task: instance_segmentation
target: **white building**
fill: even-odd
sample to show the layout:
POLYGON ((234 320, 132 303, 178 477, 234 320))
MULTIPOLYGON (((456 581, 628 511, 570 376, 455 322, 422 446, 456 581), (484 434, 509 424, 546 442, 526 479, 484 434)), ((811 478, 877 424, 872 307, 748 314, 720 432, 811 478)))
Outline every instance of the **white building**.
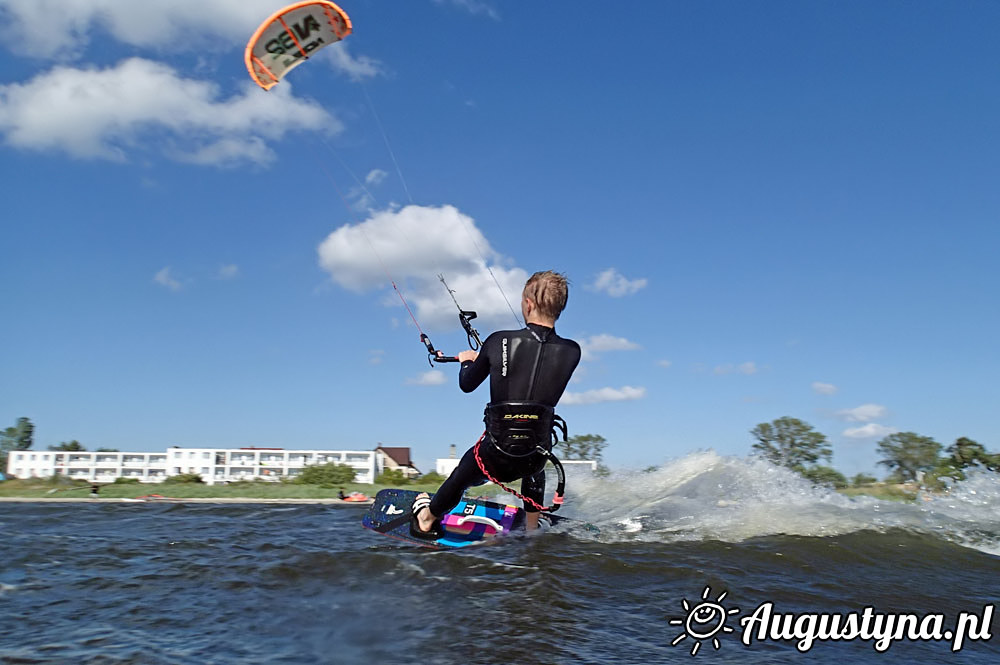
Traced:
POLYGON ((135 478, 142 482, 161 482, 170 476, 189 473, 198 474, 208 484, 259 479, 276 481, 300 475, 306 466, 330 463, 346 464, 356 470, 355 482, 370 484, 383 469, 384 461, 373 451, 341 450, 290 450, 266 448, 221 449, 172 447, 163 452, 87 452, 65 451, 11 451, 8 456, 8 478, 44 478, 58 475, 100 483, 114 482, 118 478, 135 478))

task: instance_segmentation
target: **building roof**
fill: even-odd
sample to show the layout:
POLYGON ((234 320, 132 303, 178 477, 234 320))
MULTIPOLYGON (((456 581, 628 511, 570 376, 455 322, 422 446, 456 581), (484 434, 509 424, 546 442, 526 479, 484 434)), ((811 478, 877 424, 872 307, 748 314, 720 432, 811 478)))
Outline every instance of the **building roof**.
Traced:
POLYGON ((410 447, 387 447, 379 445, 376 449, 377 451, 381 451, 388 457, 392 459, 397 465, 405 467, 413 466, 410 456, 410 447))

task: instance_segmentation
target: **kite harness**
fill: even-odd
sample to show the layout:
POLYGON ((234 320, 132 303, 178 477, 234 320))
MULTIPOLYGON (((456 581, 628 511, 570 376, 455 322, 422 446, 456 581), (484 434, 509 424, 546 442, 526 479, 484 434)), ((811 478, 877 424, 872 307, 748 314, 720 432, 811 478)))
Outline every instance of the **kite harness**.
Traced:
POLYGON ((540 511, 555 513, 564 502, 565 488, 565 473, 562 465, 552 451, 561 433, 563 442, 567 440, 567 426, 565 420, 554 413, 554 408, 540 402, 526 401, 509 401, 490 404, 484 410, 486 429, 474 447, 475 459, 481 473, 490 481, 540 511), (517 492, 490 474, 482 460, 480 450, 484 442, 502 455, 528 463, 532 457, 540 458, 541 464, 534 472, 542 470, 546 461, 552 463, 557 473, 557 485, 552 505, 547 507, 517 492))

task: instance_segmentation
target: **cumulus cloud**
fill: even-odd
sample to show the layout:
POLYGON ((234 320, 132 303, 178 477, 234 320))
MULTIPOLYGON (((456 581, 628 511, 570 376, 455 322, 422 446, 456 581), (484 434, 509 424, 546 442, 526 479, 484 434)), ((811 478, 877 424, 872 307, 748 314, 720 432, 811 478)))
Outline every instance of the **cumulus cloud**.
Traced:
POLYGON ((755 362, 745 362, 738 365, 730 364, 719 365, 714 368, 713 372, 717 375, 723 375, 737 373, 747 375, 751 375, 757 373, 759 370, 755 362))
POLYGON ((656 364, 660 367, 666 369, 672 366, 672 361, 663 359, 665 360, 659 360, 656 364))
POLYGON ((163 268, 154 275, 153 281, 173 291, 178 291, 182 288, 182 284, 171 274, 171 269, 169 266, 163 268))
POLYGON ((612 351, 621 351, 636 350, 641 348, 639 345, 624 338, 615 336, 608 334, 599 334, 578 341, 581 347, 582 359, 588 361, 594 360, 598 353, 612 351))
POLYGON ((218 277, 221 279, 227 280, 236 278, 239 274, 239 267, 234 264, 222 265, 218 272, 218 277))
POLYGON ((869 422, 884 417, 887 413, 887 408, 881 405, 868 403, 851 409, 839 410, 835 415, 839 418, 848 422, 869 422))
POLYGON ((598 292, 602 292, 613 297, 620 297, 632 294, 643 288, 647 285, 648 280, 644 278, 630 280, 626 278, 614 268, 610 268, 598 274, 594 282, 590 288, 598 292))
POLYGON ((448 380, 444 373, 438 370, 431 369, 415 377, 409 379, 405 382, 410 385, 431 386, 442 385, 448 381, 448 380))
POLYGON ((833 395, 839 390, 835 385, 817 381, 811 384, 812 390, 817 393, 823 395, 833 395))
POLYGON ((365 178, 365 183, 369 185, 378 185, 382 183, 389 174, 385 171, 377 168, 370 171, 365 178))
POLYGON ((8 45, 16 42, 19 54, 31 56, 69 58, 83 51, 96 27, 117 41, 138 47, 181 49, 223 49, 248 38, 262 21, 275 11, 276 5, 272 0, 172 0, 168 2, 137 2, 133 0, 0 0, 0 6, 6 19, 0 33, 8 45), (221 37, 217 44, 205 36, 221 37))
MULTIPOLYGON (((319 263, 341 287, 360 293, 390 286, 386 273, 387 268, 423 327, 454 328, 457 324, 457 309, 436 275, 442 273, 463 307, 477 311, 485 327, 517 325, 508 305, 489 272, 488 266, 515 308, 528 275, 523 269, 509 265, 509 261, 493 250, 473 219, 450 205, 435 207, 410 205, 398 210, 375 211, 363 222, 345 225, 332 232, 318 247, 319 263)), ((386 301, 398 307, 399 300, 393 296, 386 301)))
POLYGON ((334 69, 346 75, 353 81, 359 81, 377 76, 382 73, 382 65, 377 60, 367 56, 351 56, 348 45, 344 42, 339 42, 319 52, 319 57, 331 64, 334 69))
POLYGON ((846 429, 842 434, 847 438, 862 439, 883 437, 896 432, 897 430, 879 424, 869 423, 869 424, 853 428, 846 429))
POLYGON ((266 142, 279 139, 292 130, 339 131, 343 126, 316 103, 293 98, 290 86, 277 87, 267 95, 248 82, 241 93, 223 100, 215 83, 184 78, 168 66, 140 58, 131 58, 106 69, 57 67, 29 81, 0 86, 0 132, 9 146, 26 149, 63 151, 75 157, 124 161, 128 154, 151 144, 174 159, 202 164, 227 165, 239 162, 265 163, 274 157, 266 142))
POLYGON ((643 398, 647 390, 643 387, 624 386, 619 389, 608 387, 577 393, 566 391, 560 401, 560 405, 585 405, 606 402, 629 401, 643 398))
POLYGON ((382 183, 389 174, 381 169, 374 169, 365 176, 364 181, 356 180, 357 184, 348 191, 346 197, 350 202, 351 208, 360 213, 364 213, 371 212, 378 204, 377 199, 369 188, 373 188, 382 183))

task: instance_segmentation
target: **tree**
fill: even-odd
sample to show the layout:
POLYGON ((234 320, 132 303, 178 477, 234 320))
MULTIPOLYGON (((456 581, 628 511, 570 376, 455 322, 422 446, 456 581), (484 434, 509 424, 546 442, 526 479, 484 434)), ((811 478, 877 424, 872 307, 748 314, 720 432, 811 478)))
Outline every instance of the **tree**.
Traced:
POLYGON ((883 457, 878 464, 886 466, 903 482, 917 481, 919 471, 927 472, 935 468, 938 464, 938 460, 941 449, 941 445, 932 438, 919 435, 913 432, 900 432, 886 436, 878 442, 877 448, 883 457))
POLYGON ((196 484, 202 484, 204 481, 200 474, 190 473, 185 473, 168 477, 165 482, 179 484, 187 483, 196 484))
POLYGON ((294 482, 298 484, 308 484, 324 486, 335 486, 353 482, 356 472, 351 466, 345 464, 327 463, 329 464, 307 466, 294 482))
POLYGON ((556 443, 557 455, 567 460, 590 460, 598 462, 595 473, 599 476, 606 476, 610 474, 610 470, 602 463, 603 450, 607 444, 606 439, 599 435, 585 434, 568 437, 567 441, 560 441, 556 443))
POLYGON ((52 451, 74 451, 78 452, 82 451, 86 451, 86 448, 76 440, 73 440, 69 442, 63 442, 58 445, 51 445, 47 448, 52 451))
POLYGON ((409 484, 410 482, 409 478, 405 475, 401 469, 384 469, 382 473, 375 479, 375 484, 395 486, 409 484))
POLYGON ((100 447, 102 448, 96 448, 95 452, 120 452, 120 449, 100 447))
POLYGON ((772 463, 785 467, 802 469, 817 462, 821 459, 830 460, 832 456, 832 450, 824 435, 805 422, 798 419, 786 416, 767 423, 760 423, 749 432, 758 440, 753 445, 753 449, 761 453, 772 463))
POLYGON ((945 450, 950 456, 949 460, 954 467, 961 469, 980 464, 992 470, 997 469, 997 456, 989 454, 983 445, 966 437, 961 437, 945 450))
POLYGON ((418 481, 422 484, 439 484, 443 482, 446 478, 442 475, 433 470, 418 477, 418 481))
POLYGON ((561 441, 556 444, 556 448, 560 451, 562 457, 567 460, 592 460, 601 463, 603 451, 607 444, 606 439, 600 435, 587 434, 571 436, 566 442, 561 441))
POLYGON ((807 478, 817 484, 831 486, 837 489, 847 488, 848 484, 846 477, 842 473, 831 467, 827 466, 816 465, 808 468, 801 468, 800 473, 807 478))
POLYGON ((33 439, 34 425, 29 418, 23 417, 17 419, 16 426, 6 428, 0 435, 0 472, 6 471, 8 452, 12 450, 25 450, 30 449, 33 444, 33 439))
POLYGON ((873 484, 877 482, 877 478, 871 475, 863 473, 857 473, 851 480, 851 485, 854 487, 861 487, 873 484))

